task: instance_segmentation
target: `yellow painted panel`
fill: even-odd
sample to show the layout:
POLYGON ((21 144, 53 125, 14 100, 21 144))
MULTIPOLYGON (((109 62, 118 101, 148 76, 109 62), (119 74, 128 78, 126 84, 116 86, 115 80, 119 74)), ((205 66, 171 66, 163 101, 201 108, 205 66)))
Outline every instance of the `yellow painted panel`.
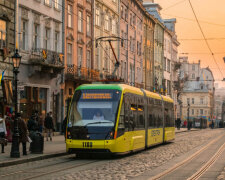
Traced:
POLYGON ((163 128, 156 128, 154 129, 148 129, 148 141, 147 145, 150 146, 156 144, 162 143, 163 141, 163 128))
POLYGON ((165 128, 165 141, 169 141, 175 139, 175 127, 169 127, 165 128))

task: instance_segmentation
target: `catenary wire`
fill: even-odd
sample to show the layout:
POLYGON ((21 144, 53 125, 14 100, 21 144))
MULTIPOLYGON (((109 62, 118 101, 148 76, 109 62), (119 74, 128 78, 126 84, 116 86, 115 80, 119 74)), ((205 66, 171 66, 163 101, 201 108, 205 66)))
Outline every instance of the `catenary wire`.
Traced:
POLYGON ((177 2, 173 4, 172 5, 162 9, 162 11, 164 11, 168 9, 172 8, 188 0, 183 0, 178 2, 177 2))
POLYGON ((219 71, 220 71, 220 72, 223 78, 223 74, 219 67, 219 66, 215 58, 214 53, 213 53, 211 48, 210 47, 205 35, 199 22, 196 14, 192 5, 191 0, 189 0, 189 3, 191 7, 193 13, 195 17, 197 23, 203 36, 203 38, 204 38, 208 48, 213 58, 213 59, 217 66, 219 71))

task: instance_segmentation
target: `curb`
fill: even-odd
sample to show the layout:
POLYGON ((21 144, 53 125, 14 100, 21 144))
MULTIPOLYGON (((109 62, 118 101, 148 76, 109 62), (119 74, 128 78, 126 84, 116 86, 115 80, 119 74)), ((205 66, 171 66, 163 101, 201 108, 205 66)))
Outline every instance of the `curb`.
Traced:
POLYGON ((191 130, 179 131, 175 132, 175 134, 180 133, 188 132, 193 131, 199 131, 201 129, 193 129, 191 130))
POLYGON ((52 158, 57 157, 64 156, 68 154, 67 152, 60 152, 52 154, 41 155, 37 157, 25 158, 26 159, 15 160, 3 162, 0 163, 0 168, 3 167, 5 167, 15 165, 21 164, 25 163, 30 162, 41 160, 52 158))

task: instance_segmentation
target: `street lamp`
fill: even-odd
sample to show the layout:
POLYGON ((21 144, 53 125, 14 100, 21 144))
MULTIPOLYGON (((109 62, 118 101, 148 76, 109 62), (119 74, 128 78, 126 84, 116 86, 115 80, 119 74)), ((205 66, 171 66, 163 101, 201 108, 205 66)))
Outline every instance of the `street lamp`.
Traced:
POLYGON ((188 120, 187 127, 189 131, 190 129, 190 124, 189 120, 190 110, 190 104, 188 102, 188 107, 187 111, 188 115, 188 120))
POLYGON ((14 95, 15 113, 14 125, 12 141, 11 152, 10 156, 14 158, 18 158, 20 157, 19 146, 19 137, 18 120, 18 115, 17 117, 18 110, 17 103, 18 105, 17 98, 17 80, 18 82, 17 76, 19 72, 18 70, 20 65, 21 59, 22 57, 19 55, 18 50, 17 48, 15 52, 15 53, 12 57, 13 64, 14 82, 14 95))

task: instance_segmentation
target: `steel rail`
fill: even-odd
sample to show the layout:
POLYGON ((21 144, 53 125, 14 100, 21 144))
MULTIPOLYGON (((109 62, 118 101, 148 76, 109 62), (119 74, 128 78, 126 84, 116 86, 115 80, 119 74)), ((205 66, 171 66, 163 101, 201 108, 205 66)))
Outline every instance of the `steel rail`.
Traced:
POLYGON ((220 136, 210 142, 202 148, 193 154, 192 155, 181 162, 178 163, 169 169, 168 169, 165 171, 153 177, 149 178, 149 180, 157 180, 171 173, 182 166, 186 163, 192 160, 193 159, 205 150, 214 143, 221 139, 221 137, 225 136, 224 135, 224 134, 220 136))
POLYGON ((196 180, 198 179, 211 167, 221 155, 225 149, 225 143, 224 143, 215 154, 209 161, 208 160, 206 164, 205 162, 205 165, 199 170, 189 178, 186 180, 196 180))

